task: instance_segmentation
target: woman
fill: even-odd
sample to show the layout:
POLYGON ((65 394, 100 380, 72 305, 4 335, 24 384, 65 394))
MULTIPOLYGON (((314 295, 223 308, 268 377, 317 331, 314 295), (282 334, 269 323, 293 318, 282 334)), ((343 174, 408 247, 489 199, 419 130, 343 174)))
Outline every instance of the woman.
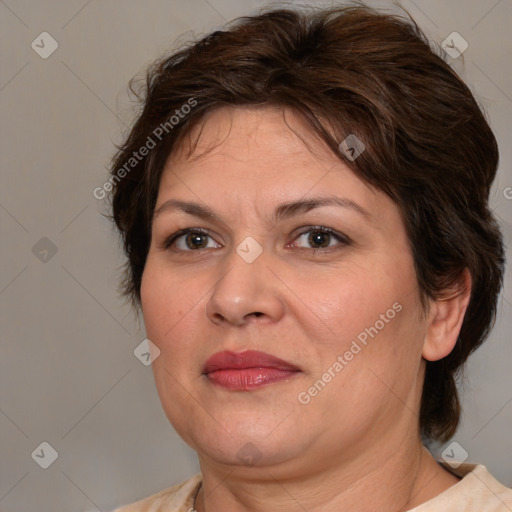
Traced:
POLYGON ((176 487, 119 510, 128 511, 406 511, 498 511, 512 509, 512 492, 494 479, 483 466, 436 461, 422 444, 428 440, 448 441, 459 423, 460 406, 454 377, 469 356, 485 339, 493 323, 503 272, 503 250, 500 232, 488 208, 489 189, 496 173, 498 154, 495 138, 469 90, 444 61, 433 52, 415 23, 359 6, 306 13, 278 10, 244 19, 155 64, 149 71, 143 109, 112 166, 113 216, 122 235, 128 259, 125 291, 141 307, 152 351, 154 375, 161 402, 175 430, 199 455, 201 474, 176 487))

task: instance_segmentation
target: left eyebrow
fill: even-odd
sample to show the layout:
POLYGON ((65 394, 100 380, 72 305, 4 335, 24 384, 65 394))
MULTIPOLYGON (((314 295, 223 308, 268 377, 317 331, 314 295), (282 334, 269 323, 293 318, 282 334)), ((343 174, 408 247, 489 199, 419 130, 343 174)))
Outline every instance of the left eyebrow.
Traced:
MULTIPOLYGON (((301 200, 282 203, 276 208, 272 218, 273 222, 278 222, 285 219, 302 214, 317 208, 327 206, 338 206, 349 209, 369 220, 373 219, 371 214, 361 206, 352 200, 335 196, 327 196, 325 197, 313 197, 301 200)), ((170 199, 162 204, 154 213, 154 217, 159 216, 162 212, 180 210, 190 215, 223 223, 222 219, 207 206, 197 203, 170 199)))
POLYGON ((284 219, 307 212, 316 208, 332 205, 350 209, 356 213, 364 217, 368 220, 372 219, 371 214, 365 209, 357 203, 349 199, 335 196, 327 196, 323 197, 313 197, 301 200, 283 203, 277 207, 273 216, 274 223, 284 219))

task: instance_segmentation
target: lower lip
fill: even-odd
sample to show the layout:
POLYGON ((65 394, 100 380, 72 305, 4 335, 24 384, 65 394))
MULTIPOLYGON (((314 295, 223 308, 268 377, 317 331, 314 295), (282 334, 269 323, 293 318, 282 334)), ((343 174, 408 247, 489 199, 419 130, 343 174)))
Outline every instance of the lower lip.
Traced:
POLYGON ((259 388, 263 386, 278 382, 285 381, 289 379, 298 373, 297 371, 277 369, 275 368, 245 368, 243 369, 230 369, 213 371, 207 374, 208 379, 215 384, 231 390, 247 391, 259 388))

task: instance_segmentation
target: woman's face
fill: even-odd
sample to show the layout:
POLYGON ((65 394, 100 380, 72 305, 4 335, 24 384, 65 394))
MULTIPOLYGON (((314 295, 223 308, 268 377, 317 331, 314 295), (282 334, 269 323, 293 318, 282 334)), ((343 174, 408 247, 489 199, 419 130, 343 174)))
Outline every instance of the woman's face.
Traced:
POLYGON ((411 252, 398 208, 386 194, 370 188, 313 136, 297 115, 272 109, 225 108, 214 111, 206 120, 191 159, 185 142, 171 155, 162 176, 152 229, 152 240, 142 280, 141 297, 147 337, 161 350, 153 365, 156 384, 165 412, 178 433, 198 452, 201 460, 241 466, 254 464, 298 473, 318 467, 371 456, 372 450, 393 445, 383 441, 417 435, 418 412, 423 376, 422 349, 426 331, 411 252), (283 362, 258 354, 242 354, 248 351, 263 352, 283 362), (171 236, 184 228, 193 230, 188 234, 171 236))

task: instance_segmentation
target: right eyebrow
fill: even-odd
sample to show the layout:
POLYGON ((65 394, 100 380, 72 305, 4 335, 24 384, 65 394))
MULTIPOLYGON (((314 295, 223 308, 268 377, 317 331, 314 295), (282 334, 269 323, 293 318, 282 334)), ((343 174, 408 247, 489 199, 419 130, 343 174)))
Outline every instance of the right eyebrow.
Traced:
POLYGON ((158 216, 162 213, 168 211, 175 211, 180 210, 187 214, 203 218, 222 222, 222 219, 209 208, 198 203, 181 201, 174 198, 163 203, 154 213, 154 217, 158 216))

